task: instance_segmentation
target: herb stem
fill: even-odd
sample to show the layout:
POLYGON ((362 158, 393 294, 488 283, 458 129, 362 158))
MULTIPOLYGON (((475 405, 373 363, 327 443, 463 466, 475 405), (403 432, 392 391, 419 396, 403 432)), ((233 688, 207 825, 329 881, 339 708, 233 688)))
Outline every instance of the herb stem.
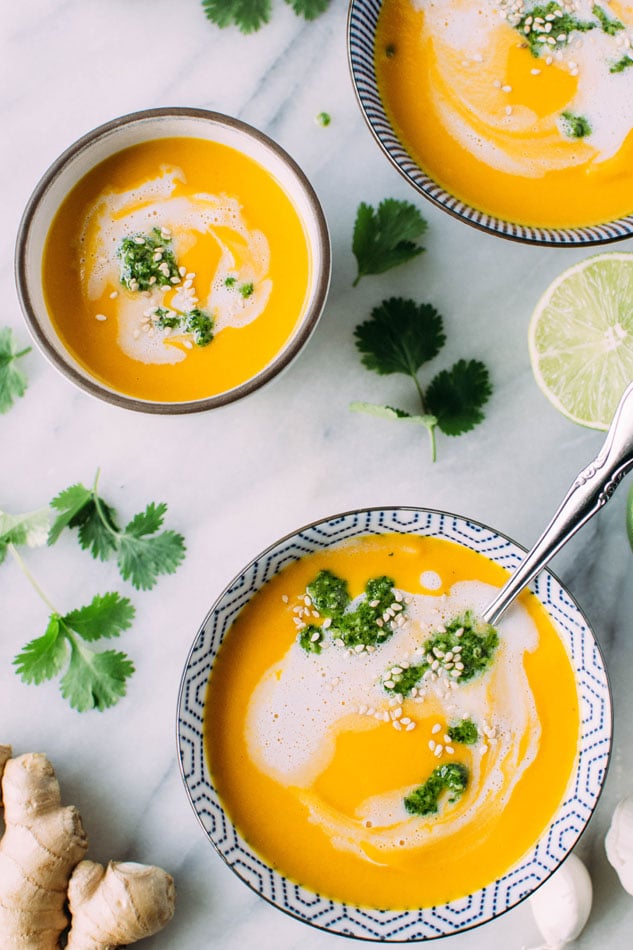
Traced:
POLYGON ((28 354, 32 349, 33 348, 29 346, 14 354, 14 359, 18 359, 28 354))
MULTIPOLYGON (((412 371, 410 374, 415 384, 421 404, 422 415, 428 415, 424 393, 420 384, 416 373, 412 371)), ((432 462, 436 462, 436 440, 435 431, 436 425, 435 424, 427 426, 431 445, 431 458, 432 462)))
POLYGON ((38 595, 54 614, 60 614, 43 591, 39 584, 29 569, 13 543, 9 543, 7 547, 16 562, 27 579, 31 584, 38 595))
POLYGON ((95 508, 104 527, 114 536, 118 538, 122 537, 122 532, 115 529, 105 515, 101 504, 101 500, 98 491, 98 484, 101 472, 100 468, 98 468, 95 477, 92 489, 93 500, 95 505, 95 508))

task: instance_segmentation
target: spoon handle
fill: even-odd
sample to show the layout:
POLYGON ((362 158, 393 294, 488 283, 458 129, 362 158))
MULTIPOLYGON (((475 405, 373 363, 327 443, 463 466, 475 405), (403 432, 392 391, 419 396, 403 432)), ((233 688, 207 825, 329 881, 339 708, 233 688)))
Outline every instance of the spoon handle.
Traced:
POLYGON ((602 447, 595 459, 579 473, 551 521, 524 560, 483 613, 483 619, 494 626, 513 600, 559 550, 608 500, 621 480, 633 467, 633 382, 623 394, 602 447))

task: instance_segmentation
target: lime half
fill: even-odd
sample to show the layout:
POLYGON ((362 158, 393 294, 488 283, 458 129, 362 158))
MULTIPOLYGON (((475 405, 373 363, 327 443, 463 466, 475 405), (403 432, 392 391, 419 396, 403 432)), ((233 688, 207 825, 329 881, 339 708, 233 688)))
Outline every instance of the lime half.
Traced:
POLYGON ((597 429, 607 429, 623 392, 633 377, 633 253, 609 252, 588 258, 565 271, 550 285, 536 306, 529 328, 529 351, 533 370, 538 386, 555 407, 575 422, 597 429))

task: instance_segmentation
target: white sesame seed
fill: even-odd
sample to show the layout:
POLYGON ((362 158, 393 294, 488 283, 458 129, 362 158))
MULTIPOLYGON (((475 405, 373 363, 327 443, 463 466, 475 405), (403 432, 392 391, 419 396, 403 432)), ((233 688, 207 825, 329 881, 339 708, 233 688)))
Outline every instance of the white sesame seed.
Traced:
POLYGON ((446 753, 450 755, 453 755, 455 750, 454 749, 452 746, 448 745, 445 748, 446 753))
POLYGON ((311 642, 317 642, 320 638, 320 633, 315 631, 312 635, 310 639, 311 639, 311 642))
POLYGON ((281 598, 283 602, 287 604, 289 602, 289 598, 287 594, 283 594, 281 598))
POLYGON ((395 687, 395 683, 391 680, 388 680, 384 681, 384 687, 388 689, 392 689, 395 687))
POLYGON ((181 277, 184 277, 186 274, 186 269, 184 266, 180 266, 179 269, 179 273, 181 277))
POLYGON ((451 739, 451 737, 447 734, 445 734, 443 738, 445 743, 450 743, 451 739))
POLYGON ((100 322, 103 322, 107 320, 107 316, 105 314, 101 313, 97 313, 96 315, 95 313, 95 319, 100 322))
POLYGON ((403 710, 399 705, 397 708, 393 709, 391 713, 391 717, 394 719, 399 719, 402 715, 403 710))
POLYGON ((416 728, 416 723, 412 721, 406 725, 406 730, 404 731, 411 731, 416 728))
POLYGON ((112 299, 116 299, 120 293, 116 290, 109 294, 111 300, 112 299))
POLYGON ((397 675, 402 673, 403 671, 401 667, 397 666, 393 666, 391 669, 391 674, 393 675, 397 675))
POLYGON ((504 93, 508 93, 512 92, 512 87, 509 85, 503 85, 501 88, 504 93))
POLYGON ((507 116, 513 115, 512 114, 512 106, 509 105, 505 107, 505 112, 507 116))
POLYGON ((530 70, 531 74, 532 75, 537 76, 535 75, 540 75, 541 71, 541 70, 537 68, 534 68, 530 70))
POLYGON ((184 347, 190 350, 193 349, 193 344, 190 340, 186 340, 182 343, 184 347))
POLYGON ((428 743, 428 746, 431 751, 434 751, 436 746, 436 745, 435 741, 431 739, 428 743))
POLYGON ((434 755, 437 757, 440 757, 443 751, 443 745, 441 744, 437 744, 434 751, 434 755))
POLYGON ((133 240, 136 245, 145 245, 145 240, 143 237, 139 236, 135 236, 133 240))
POLYGON ((363 652, 365 648, 366 647, 362 644, 357 644, 354 648, 355 653, 359 654, 363 652))
POLYGON ((407 725, 411 723, 411 721, 410 717, 402 717, 401 720, 400 720, 403 725, 407 725))
POLYGON ((431 730, 432 734, 436 734, 441 731, 442 727, 440 723, 436 723, 432 728, 431 730))
POLYGON ((323 622, 322 627, 323 625, 323 629, 329 629, 332 624, 332 619, 330 618, 326 618, 323 622))
POLYGON ((402 727, 399 720, 392 720, 392 725, 396 730, 401 731, 402 727))

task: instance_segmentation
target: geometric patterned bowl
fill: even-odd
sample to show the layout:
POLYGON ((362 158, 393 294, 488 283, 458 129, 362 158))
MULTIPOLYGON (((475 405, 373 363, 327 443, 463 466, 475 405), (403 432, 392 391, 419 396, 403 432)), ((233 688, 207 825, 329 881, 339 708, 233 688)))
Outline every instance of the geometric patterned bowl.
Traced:
POLYGON ((348 56, 353 84, 362 113, 371 132, 384 153, 394 166, 414 188, 433 203, 455 217, 483 231, 524 243, 562 247, 596 245, 633 236, 633 214, 608 223, 574 228, 552 228, 518 225, 474 209, 450 194, 428 176, 412 158, 398 139, 387 116, 377 87, 374 56, 375 30, 382 3, 378 0, 351 0, 348 18, 348 56))
POLYGON ((356 907, 322 897, 288 880, 271 868, 243 840, 224 813, 205 763, 203 735, 204 706, 208 679, 221 642, 238 613, 263 584, 284 567, 306 555, 360 535, 396 532, 449 539, 480 553, 511 571, 519 566, 526 550, 488 527, 446 512, 414 508, 374 508, 339 515, 307 526, 282 539, 261 553, 237 576, 215 602, 196 637, 186 663, 179 692, 177 734, 181 772, 189 800, 207 836, 225 862, 246 884, 276 907, 302 921, 334 934, 385 942, 420 941, 453 934, 490 921, 526 898, 558 867, 577 842, 593 813, 606 775, 611 746, 612 722, 610 689, 602 656, 587 622, 574 600, 550 572, 544 569, 530 586, 556 625, 575 672, 580 704, 581 732, 577 765, 565 798, 540 839, 524 857, 500 879, 466 897, 441 906, 407 911, 382 911, 356 907))

